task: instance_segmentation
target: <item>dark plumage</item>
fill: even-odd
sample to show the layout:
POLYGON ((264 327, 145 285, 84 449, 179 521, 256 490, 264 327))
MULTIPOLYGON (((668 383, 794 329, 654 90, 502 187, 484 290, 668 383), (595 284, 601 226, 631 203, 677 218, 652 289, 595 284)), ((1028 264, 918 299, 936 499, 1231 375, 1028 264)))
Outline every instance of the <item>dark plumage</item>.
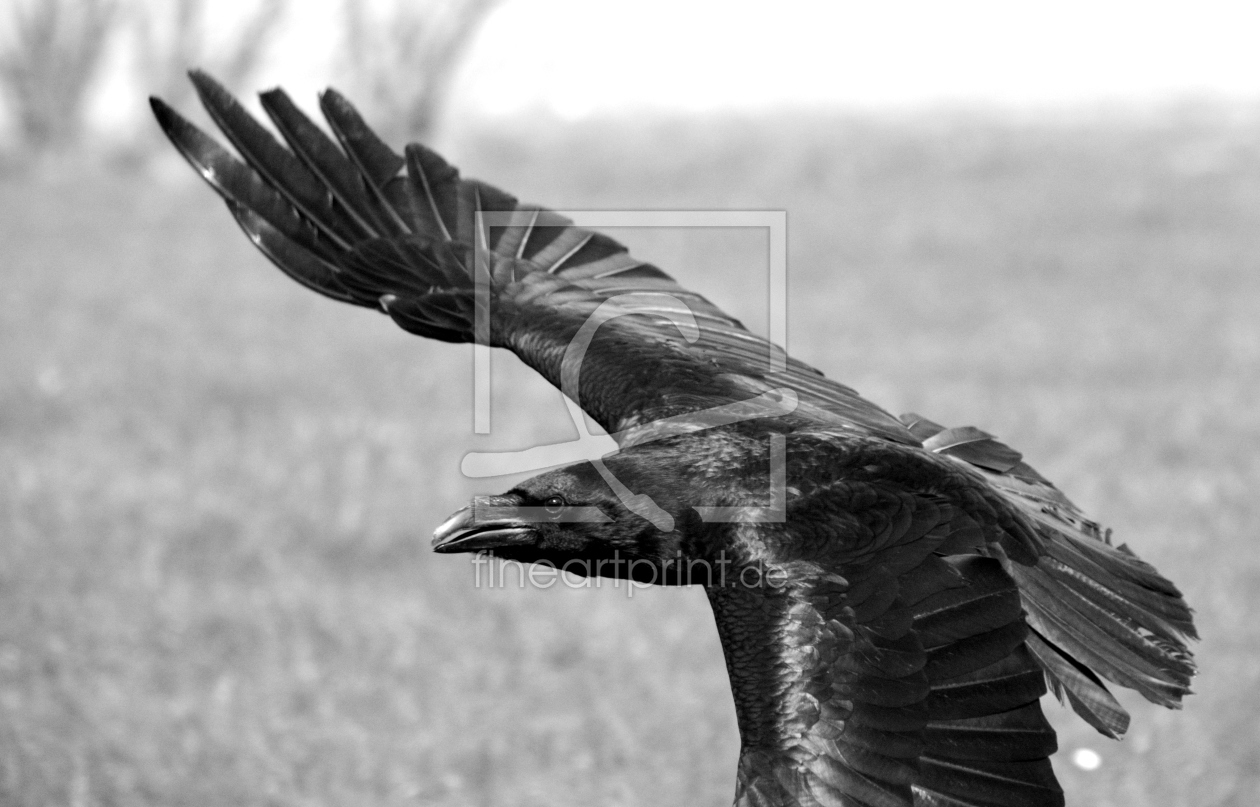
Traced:
POLYGON ((916 415, 896 418, 805 364, 781 356, 771 370, 772 346, 653 266, 636 261, 616 242, 459 174, 438 155, 414 143, 400 156, 379 140, 342 96, 329 89, 319 101, 336 143, 277 90, 262 94, 263 105, 288 144, 281 145, 209 77, 192 74, 205 107, 245 160, 240 161, 156 98, 152 109, 173 143, 222 197, 248 236, 283 272, 333 299, 382 310, 409 332, 448 341, 477 341, 508 348, 577 401, 622 447, 616 455, 539 475, 501 496, 481 498, 440 526, 433 543, 437 552, 482 552, 592 574, 706 587, 726 655, 742 740, 735 801, 741 805, 1056 805, 1064 801, 1049 762, 1057 742, 1038 705, 1048 685, 1101 733, 1118 738, 1129 720, 1102 680, 1135 689, 1156 703, 1177 707, 1195 671, 1184 642, 1195 635, 1189 610, 1175 587, 1098 527, 1014 451, 976 428, 944 428, 916 415), (478 228, 475 211, 511 212, 510 223, 478 228), (738 521, 713 519, 723 508, 743 508, 738 521), (587 346, 584 355, 566 353, 574 339, 587 346))

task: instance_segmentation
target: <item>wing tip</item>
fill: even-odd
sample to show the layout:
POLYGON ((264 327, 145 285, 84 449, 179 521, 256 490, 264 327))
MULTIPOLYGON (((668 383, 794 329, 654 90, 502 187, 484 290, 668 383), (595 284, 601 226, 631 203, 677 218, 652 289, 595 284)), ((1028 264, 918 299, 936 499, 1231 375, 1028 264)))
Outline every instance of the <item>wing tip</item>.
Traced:
POLYGON ((154 94, 147 97, 149 104, 151 110, 164 132, 169 130, 170 126, 183 118, 174 109, 162 99, 154 94))
POLYGON ((149 96, 149 105, 159 126, 175 148, 205 180, 221 192, 209 173, 206 153, 222 148, 214 139, 190 121, 174 108, 157 96, 149 96))
POLYGON ((214 78, 211 74, 200 68, 191 68, 187 73, 189 79, 204 102, 206 94, 228 95, 226 88, 214 78))

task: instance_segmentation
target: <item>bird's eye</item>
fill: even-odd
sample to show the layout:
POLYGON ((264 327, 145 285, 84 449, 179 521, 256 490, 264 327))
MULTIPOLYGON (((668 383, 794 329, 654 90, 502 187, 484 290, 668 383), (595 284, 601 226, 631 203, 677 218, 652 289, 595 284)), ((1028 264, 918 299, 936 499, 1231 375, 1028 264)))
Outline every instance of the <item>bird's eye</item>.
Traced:
POLYGON ((546 512, 553 517, 559 515, 566 503, 563 497, 557 495, 552 496, 545 500, 543 506, 546 512))

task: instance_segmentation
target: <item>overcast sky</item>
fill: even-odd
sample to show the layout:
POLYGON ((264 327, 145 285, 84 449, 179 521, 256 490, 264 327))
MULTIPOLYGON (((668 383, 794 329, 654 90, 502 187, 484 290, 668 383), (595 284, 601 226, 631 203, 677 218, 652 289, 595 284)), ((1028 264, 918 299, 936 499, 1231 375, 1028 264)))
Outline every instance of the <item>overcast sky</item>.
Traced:
MULTIPOLYGON (((946 105, 1032 109, 1138 107, 1202 98, 1260 103, 1260 2, 1138 2, 1134 0, 1058 0, 1042 3, 989 0, 885 0, 813 2, 795 0, 755 3, 732 0, 506 0, 487 21, 460 70, 450 112, 456 121, 542 108, 568 118, 657 107, 669 110, 760 109, 788 105, 900 110, 946 105)), ((338 83, 338 70, 329 57, 336 49, 341 0, 301 0, 292 11, 271 63, 258 77, 259 87, 284 85, 299 102, 311 105, 318 89, 338 83)), ((133 80, 111 82, 99 98, 97 118, 106 126, 148 117, 133 80)), ((217 0, 213 19, 230 29, 234 13, 258 0, 217 0)))
POLYGON ((496 111, 542 103, 567 116, 650 105, 688 109, 760 106, 780 103, 896 107, 957 102, 1027 106, 1129 101, 1138 103, 1207 94, 1260 99, 1260 2, 1159 3, 1124 0, 1058 0, 1040 3, 1005 0, 902 0, 898 2, 723 2, 719 0, 639 0, 627 3, 603 3, 586 0, 510 0, 491 18, 465 68, 465 98, 478 109, 496 111))

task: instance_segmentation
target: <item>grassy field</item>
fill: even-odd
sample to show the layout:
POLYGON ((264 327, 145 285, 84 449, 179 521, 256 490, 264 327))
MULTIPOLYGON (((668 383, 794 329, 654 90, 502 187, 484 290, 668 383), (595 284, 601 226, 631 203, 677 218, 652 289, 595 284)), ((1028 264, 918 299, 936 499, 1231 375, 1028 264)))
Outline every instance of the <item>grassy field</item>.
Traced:
MULTIPOLYGON (((739 739, 716 636, 700 590, 475 589, 468 559, 430 554, 430 530, 474 492, 503 489, 502 480, 467 480, 457 472, 463 452, 570 436, 558 394, 506 356, 495 358, 494 435, 472 436, 470 349, 409 338, 382 316, 321 299, 280 276, 239 234, 226 212, 190 172, 169 183, 107 174, 0 179, 0 805, 728 805, 739 739)), ((1174 113, 1155 119, 1065 124, 934 119, 879 123, 849 119, 711 120, 463 132, 452 150, 468 172, 555 207, 748 208, 789 210, 792 351, 894 411, 916 410, 949 425, 976 424, 999 435, 1182 587, 1199 617, 1201 674, 1183 712, 1165 712, 1126 696, 1135 721, 1124 743, 1107 742, 1058 705, 1047 704, 1062 739, 1057 769, 1074 805, 1251 805, 1260 784, 1260 404, 1260 124, 1174 113), (1097 750, 1103 765, 1086 773, 1068 759, 1079 747, 1097 750)), ((640 231, 619 233, 641 253, 753 323, 763 322, 764 233, 640 231)))

